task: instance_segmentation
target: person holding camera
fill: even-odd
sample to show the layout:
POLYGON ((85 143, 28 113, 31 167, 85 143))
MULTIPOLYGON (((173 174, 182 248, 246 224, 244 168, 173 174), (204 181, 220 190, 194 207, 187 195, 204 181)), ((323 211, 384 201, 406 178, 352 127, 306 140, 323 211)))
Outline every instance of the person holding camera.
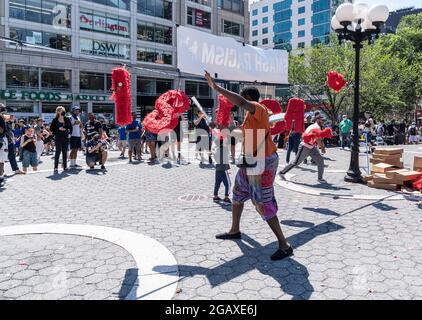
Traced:
POLYGON ((240 221, 245 202, 251 199, 255 206, 256 210, 268 224, 278 239, 279 247, 277 251, 271 256, 271 260, 280 260, 293 255, 293 249, 287 241, 282 232, 279 220, 277 216, 278 208, 274 193, 274 182, 277 171, 279 160, 277 152, 277 148, 273 141, 270 133, 269 114, 267 108, 258 102, 260 99, 260 94, 258 89, 254 87, 247 87, 243 88, 240 95, 225 89, 217 84, 208 72, 205 70, 205 77, 211 89, 216 91, 224 96, 233 104, 247 111, 245 119, 242 126, 243 140, 243 157, 244 161, 237 173, 233 190, 232 221, 232 225, 229 232, 217 235, 216 238, 223 240, 241 238, 240 225, 240 221))
POLYGON ((93 134, 92 139, 88 141, 86 146, 87 150, 86 155, 86 162, 88 166, 90 169, 94 169, 96 163, 98 162, 101 164, 101 168, 102 170, 106 170, 105 165, 107 158, 108 155, 105 142, 101 141, 100 138, 100 134, 96 132, 94 133, 93 134))
POLYGON ((69 119, 65 117, 66 111, 63 106, 58 106, 56 109, 56 115, 51 124, 50 129, 54 136, 56 151, 55 150, 54 172, 57 173, 58 169, 60 154, 62 154, 62 166, 64 171, 67 171, 67 153, 69 145, 69 136, 72 132, 72 125, 69 119))
POLYGON ((38 163, 37 153, 36 146, 37 138, 34 132, 34 129, 30 127, 26 127, 25 129, 25 133, 22 138, 21 146, 23 153, 23 159, 22 163, 23 171, 26 173, 29 166, 33 167, 33 171, 37 171, 38 163))

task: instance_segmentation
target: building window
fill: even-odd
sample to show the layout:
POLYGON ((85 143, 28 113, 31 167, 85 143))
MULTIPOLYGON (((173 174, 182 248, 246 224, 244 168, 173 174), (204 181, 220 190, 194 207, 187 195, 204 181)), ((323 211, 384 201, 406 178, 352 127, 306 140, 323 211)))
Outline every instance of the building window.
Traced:
POLYGON ((315 39, 316 38, 323 36, 329 36, 330 34, 330 25, 328 22, 327 24, 323 24, 315 26, 312 27, 312 35, 315 39))
POLYGON ((257 16, 258 14, 258 9, 254 9, 252 12, 252 16, 257 16))
POLYGON ((71 38, 70 36, 53 33, 17 28, 11 27, 10 30, 10 38, 30 43, 55 49, 69 52, 71 49, 71 38))
POLYGON ((278 12, 275 13, 274 18, 274 22, 279 22, 287 20, 291 20, 290 19, 292 15, 292 11, 289 9, 290 10, 285 10, 278 12))
POLYGON ((80 90, 83 91, 100 91, 104 92, 105 90, 105 74, 92 73, 84 72, 80 72, 80 90))
POLYGON ((129 21, 120 17, 106 13, 101 13, 96 11, 81 9, 80 14, 79 22, 81 30, 85 30, 104 33, 112 34, 127 37, 130 35, 129 26, 130 25, 129 21))
POLYGON ((323 11, 318 13, 314 13, 312 17, 312 23, 315 25, 327 23, 329 23, 331 19, 331 15, 330 10, 326 11, 323 11))
POLYGON ((144 22, 139 22, 137 26, 137 36, 138 40, 146 41, 165 44, 172 45, 173 41, 172 40, 172 27, 169 27, 152 23, 144 22))
POLYGON ((130 58, 130 46, 125 44, 121 44, 102 41, 98 40, 86 39, 80 38, 80 53, 83 54, 113 58, 117 58, 128 59, 130 58))
POLYGON ((264 38, 262 41, 263 46, 264 45, 267 45, 268 43, 268 38, 264 38))
POLYGON ((145 79, 140 77, 138 77, 137 80, 137 90, 138 94, 152 96, 156 95, 155 94, 155 85, 154 80, 145 79))
POLYGON ((253 30, 252 32, 252 36, 255 36, 253 37, 258 36, 258 30, 253 30))
POLYGON ((304 1, 306 0, 298 0, 299 3, 304 1))
POLYGON ((300 26, 305 25, 305 18, 302 18, 298 20, 298 25, 300 26))
POLYGON ((299 7, 298 10, 298 14, 302 14, 305 13, 305 6, 301 7, 299 7))
POLYGON ((305 42, 299 42, 298 44, 298 48, 305 48, 305 42))
POLYGON ((8 100, 6 103, 8 112, 13 114, 18 113, 34 113, 34 106, 37 111, 39 107, 39 103, 35 101, 26 102, 24 101, 19 101, 19 102, 11 100, 8 100))
POLYGON ((263 17, 262 20, 263 25, 264 24, 268 23, 268 17, 263 17))
POLYGON ((285 1, 281 1, 274 4, 273 7, 275 12, 285 10, 290 8, 292 4, 292 0, 283 0, 285 1))
POLYGON ((12 18, 28 21, 51 25, 57 28, 71 28, 71 6, 56 2, 57 1, 35 0, 9 0, 9 16, 12 18))
POLYGON ((268 34, 268 28, 267 27, 265 28, 262 29, 262 34, 268 34))
POLYGON ((211 29, 211 14, 210 12, 206 12, 202 10, 192 8, 188 7, 187 10, 187 24, 190 25, 207 29, 211 29))
POLYGON ((85 0, 87 1, 103 5, 110 6, 116 8, 127 10, 130 10, 130 4, 131 0, 85 0))
POLYGON ((173 63, 173 53, 169 51, 159 50, 161 49, 143 48, 138 48, 137 51, 137 60, 141 62, 146 62, 150 63, 161 64, 172 65, 173 63))
POLYGON ((185 91, 188 96, 194 96, 199 97, 208 98, 211 96, 211 92, 209 87, 207 83, 200 82, 186 81, 185 84, 185 91))
POLYGON ((316 13, 321 11, 330 10, 331 8, 331 4, 330 0, 315 0, 317 1, 313 1, 312 5, 312 9, 313 13, 316 13))
POLYGON ((218 4, 219 6, 219 8, 226 10, 242 15, 244 15, 244 0, 219 0, 218 4))
POLYGON ((188 0, 191 2, 197 3, 203 5, 210 7, 211 7, 211 0, 188 0))
POLYGON ((173 84, 172 80, 156 80, 156 91, 157 95, 160 94, 162 94, 172 89, 173 85, 173 84))
POLYGON ((43 88, 54 89, 70 89, 71 87, 71 74, 70 70, 64 70, 46 69, 42 69, 41 72, 41 87, 43 88))
POLYGON ((298 37, 300 38, 305 36, 305 30, 302 30, 298 31, 298 37))
POLYGON ((291 30, 292 25, 291 21, 283 21, 285 22, 276 23, 274 26, 274 32, 277 33, 281 33, 286 32, 291 30))
MULTIPOLYGON (((172 20, 172 0, 137 0, 137 12, 143 14, 163 18, 168 20, 172 20)), ((133 0, 124 0, 129 3, 133 0)))
POLYGON ((243 37, 243 25, 225 20, 222 20, 222 27, 223 33, 230 34, 230 35, 239 36, 243 37))
POLYGON ((258 20, 253 20, 252 22, 252 26, 257 26, 258 24, 258 20))
POLYGON ((32 88, 39 89, 39 79, 38 68, 25 66, 13 65, 6 65, 6 85, 8 88, 11 87, 32 88))
POLYGON ((262 9, 262 13, 267 13, 268 11, 268 6, 264 6, 262 9))
POLYGON ((256 40, 252 42, 252 46, 258 46, 258 41, 256 40))

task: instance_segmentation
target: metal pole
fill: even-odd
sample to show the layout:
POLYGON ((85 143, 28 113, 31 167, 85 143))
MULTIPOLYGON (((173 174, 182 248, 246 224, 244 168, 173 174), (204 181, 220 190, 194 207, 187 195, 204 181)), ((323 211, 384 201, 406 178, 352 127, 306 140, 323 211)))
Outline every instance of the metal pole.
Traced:
POLYGON ((359 165, 359 128, 358 130, 359 122, 359 98, 360 64, 360 51, 363 46, 362 45, 360 40, 357 40, 354 46, 355 50, 355 76, 354 99, 353 127, 353 144, 351 152, 351 157, 349 169, 344 179, 346 182, 361 183, 363 182, 359 165))

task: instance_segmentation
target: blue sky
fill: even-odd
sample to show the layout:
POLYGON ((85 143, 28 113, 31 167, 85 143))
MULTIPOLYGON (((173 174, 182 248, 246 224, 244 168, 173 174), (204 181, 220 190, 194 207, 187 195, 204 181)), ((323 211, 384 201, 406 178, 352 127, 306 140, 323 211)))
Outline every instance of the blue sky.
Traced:
MULTIPOLYGON (((357 0, 354 2, 364 2, 368 4, 368 5, 372 5, 378 3, 386 4, 389 7, 390 11, 394 11, 401 8, 413 6, 417 8, 421 8, 422 6, 422 0, 357 0)), ((251 3, 259 1, 260 0, 250 0, 250 4, 251 3)), ((275 0, 273 1, 276 2, 275 0)))

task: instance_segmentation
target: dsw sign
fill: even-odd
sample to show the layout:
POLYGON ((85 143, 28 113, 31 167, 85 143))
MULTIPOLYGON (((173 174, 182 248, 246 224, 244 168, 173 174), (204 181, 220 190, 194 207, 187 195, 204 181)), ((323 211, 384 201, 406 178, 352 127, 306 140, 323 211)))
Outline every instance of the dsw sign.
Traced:
POLYGON ((100 41, 84 39, 81 39, 81 53, 93 55, 102 56, 122 58, 128 58, 128 51, 126 45, 122 44, 112 43, 100 41))

